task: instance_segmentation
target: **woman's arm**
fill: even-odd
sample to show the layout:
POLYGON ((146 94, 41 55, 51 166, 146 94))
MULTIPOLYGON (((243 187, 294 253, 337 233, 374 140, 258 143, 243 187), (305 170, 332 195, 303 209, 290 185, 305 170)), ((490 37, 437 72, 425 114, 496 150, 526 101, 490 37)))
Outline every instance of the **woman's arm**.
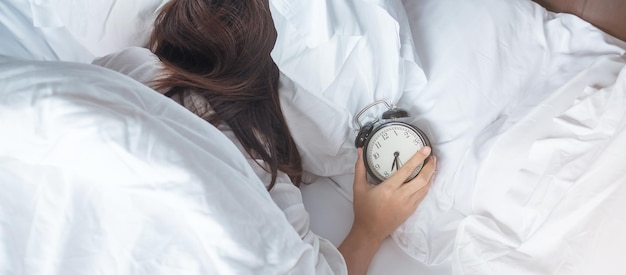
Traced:
POLYGON ((354 190, 354 220, 351 230, 339 248, 346 262, 349 274, 365 274, 372 259, 384 239, 400 226, 416 209, 427 193, 436 168, 436 159, 434 155, 424 166, 419 175, 404 185, 404 180, 409 177, 413 170, 429 156, 431 151, 430 147, 424 147, 419 151, 391 177, 378 185, 372 185, 367 182, 365 168, 362 157, 362 148, 358 148, 358 159, 355 167, 354 190))

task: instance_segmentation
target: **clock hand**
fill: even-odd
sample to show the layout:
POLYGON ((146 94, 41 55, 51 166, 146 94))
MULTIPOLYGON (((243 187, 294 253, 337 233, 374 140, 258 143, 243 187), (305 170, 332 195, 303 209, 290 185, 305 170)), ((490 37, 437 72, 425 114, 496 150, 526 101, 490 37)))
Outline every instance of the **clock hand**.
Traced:
POLYGON ((399 160, 398 155, 399 157, 399 152, 395 151, 397 152, 394 152, 394 159, 391 170, 393 170, 394 166, 396 168, 396 172, 399 168, 399 160))

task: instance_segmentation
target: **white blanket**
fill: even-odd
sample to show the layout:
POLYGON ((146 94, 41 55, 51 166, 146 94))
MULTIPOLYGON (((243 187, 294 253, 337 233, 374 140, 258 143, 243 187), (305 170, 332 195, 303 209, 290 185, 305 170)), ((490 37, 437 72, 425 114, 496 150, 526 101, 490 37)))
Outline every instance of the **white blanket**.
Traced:
POLYGON ((0 190, 0 274, 280 274, 285 273, 312 274, 317 260, 316 249, 302 240, 270 197, 266 189, 235 145, 218 130, 174 102, 126 76, 95 66, 69 63, 24 61, 0 56, 0 190))
POLYGON ((483 134, 470 151, 481 161, 472 191, 466 199, 471 211, 462 220, 457 230, 453 256, 453 266, 457 274, 622 274, 626 267, 622 260, 626 255, 626 238, 622 233, 626 228, 626 219, 620 210, 626 208, 626 167, 622 156, 626 149, 626 58, 609 58, 601 60, 533 108, 531 112, 509 127, 502 122, 494 122, 488 134, 483 134))

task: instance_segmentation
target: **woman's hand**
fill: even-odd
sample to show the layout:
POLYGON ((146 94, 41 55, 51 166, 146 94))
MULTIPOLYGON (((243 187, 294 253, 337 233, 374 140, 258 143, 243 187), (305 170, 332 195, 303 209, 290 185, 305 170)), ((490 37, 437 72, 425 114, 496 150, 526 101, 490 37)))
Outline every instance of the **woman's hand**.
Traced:
POLYGON ((353 190, 354 196, 353 202, 354 212, 354 220, 351 231, 339 248, 345 259, 348 266, 349 274, 365 274, 370 261, 384 239, 402 224, 416 209, 427 193, 436 169, 436 159, 433 155, 415 178, 408 182, 404 182, 420 163, 424 162, 431 152, 431 147, 424 147, 419 151, 392 176, 378 185, 373 185, 367 182, 366 172, 362 157, 362 148, 358 148, 358 159, 356 164, 353 190))
POLYGON ((362 157, 362 148, 358 148, 358 160, 355 168, 354 189, 354 210, 355 218, 353 226, 358 227, 367 232, 373 240, 381 241, 389 235, 407 219, 416 209, 427 193, 435 170, 436 162, 435 156, 426 163, 418 176, 409 182, 403 183, 417 167, 430 155, 431 147, 424 147, 414 155, 411 159, 389 178, 378 185, 368 184, 366 177, 366 172, 362 157))

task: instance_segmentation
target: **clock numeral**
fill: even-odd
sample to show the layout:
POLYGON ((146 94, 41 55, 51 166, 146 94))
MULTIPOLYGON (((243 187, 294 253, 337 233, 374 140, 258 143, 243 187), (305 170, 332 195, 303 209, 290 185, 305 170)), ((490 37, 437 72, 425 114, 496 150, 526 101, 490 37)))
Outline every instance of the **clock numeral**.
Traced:
POLYGON ((381 142, 376 142, 375 145, 377 149, 380 149, 382 147, 380 143, 381 142))
POLYGON ((389 172, 385 171, 384 174, 385 177, 389 177, 389 172))
POLYGON ((397 137, 398 135, 398 134, 394 129, 394 133, 397 137))
POLYGON ((379 168, 380 170, 380 165, 378 164, 377 164, 373 167, 378 170, 379 168))
POLYGON ((387 140, 389 137, 389 136, 388 132, 386 132, 381 135, 383 139, 383 140, 387 140))
POLYGON ((416 139, 414 139, 413 142, 415 145, 420 145, 420 140, 416 139))
POLYGON ((404 134, 405 138, 410 138, 410 135, 408 131, 404 131, 404 134))
POLYGON ((373 157, 375 158, 373 159, 377 159, 381 156, 380 155, 379 153, 374 153, 373 157))

